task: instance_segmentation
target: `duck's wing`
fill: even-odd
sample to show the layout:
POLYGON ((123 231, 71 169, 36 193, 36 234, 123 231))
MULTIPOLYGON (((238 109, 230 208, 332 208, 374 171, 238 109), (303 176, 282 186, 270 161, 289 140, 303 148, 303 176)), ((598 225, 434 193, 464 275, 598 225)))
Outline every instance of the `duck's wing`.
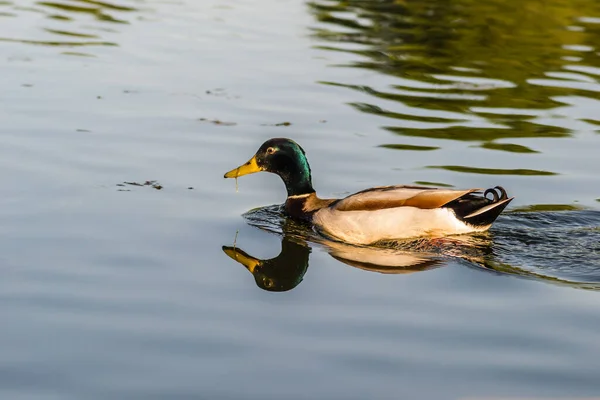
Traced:
POLYGON ((377 187, 358 192, 331 204, 330 207, 338 211, 374 211, 384 209, 402 207, 414 207, 422 209, 433 209, 442 207, 447 204, 471 193, 480 191, 482 189, 453 190, 416 186, 407 186, 399 185, 397 186, 389 186, 377 187))

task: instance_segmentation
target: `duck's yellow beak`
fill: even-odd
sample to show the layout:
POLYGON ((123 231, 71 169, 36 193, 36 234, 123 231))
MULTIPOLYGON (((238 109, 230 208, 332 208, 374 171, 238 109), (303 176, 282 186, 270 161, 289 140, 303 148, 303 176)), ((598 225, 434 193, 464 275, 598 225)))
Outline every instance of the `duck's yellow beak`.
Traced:
POLYGON ((249 161, 242 165, 228 172, 224 176, 224 178, 237 178, 241 176, 250 174, 263 171, 263 168, 259 167, 257 163, 256 156, 253 156, 249 161))
POLYGON ((260 260, 257 259, 249 255, 243 251, 234 247, 226 246, 221 247, 225 253, 232 259, 243 265, 253 274, 255 270, 260 264, 260 260))

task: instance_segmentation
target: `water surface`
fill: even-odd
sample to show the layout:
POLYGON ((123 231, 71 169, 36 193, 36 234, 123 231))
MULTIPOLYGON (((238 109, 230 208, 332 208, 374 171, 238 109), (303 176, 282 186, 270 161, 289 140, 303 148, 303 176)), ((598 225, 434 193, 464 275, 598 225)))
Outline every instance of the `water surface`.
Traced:
POLYGON ((3 206, 0 212, 0 307, 1 329, 0 397, 13 399, 200 398, 356 399, 597 396, 599 363, 600 193, 598 187, 600 6, 594 1, 288 1, 156 1, 0 1, 0 117, 0 165, 3 171, 3 206), (420 240, 391 244, 383 249, 359 249, 330 242, 282 217, 277 207, 262 207, 283 201, 284 189, 276 176, 259 174, 239 179, 239 193, 223 173, 247 160, 265 139, 277 136, 293 137, 307 150, 318 192, 325 197, 344 195, 376 184, 414 183, 456 187, 504 186, 517 199, 488 234, 441 241, 420 240), (254 276, 230 256, 238 253, 257 263, 254 276))

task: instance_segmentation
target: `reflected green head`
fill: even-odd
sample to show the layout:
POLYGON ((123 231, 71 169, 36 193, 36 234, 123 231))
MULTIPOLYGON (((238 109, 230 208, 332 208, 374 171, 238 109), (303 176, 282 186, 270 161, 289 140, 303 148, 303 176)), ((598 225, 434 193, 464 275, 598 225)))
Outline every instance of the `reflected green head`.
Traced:
POLYGON ((282 248, 280 253, 277 257, 265 260, 258 259, 238 248, 229 246, 223 246, 222 249, 229 257, 241 264, 253 275, 257 286, 264 290, 276 292, 281 292, 290 290, 296 287, 302 280, 308 268, 310 249, 306 244, 299 243, 289 237, 284 237, 282 241, 282 248))

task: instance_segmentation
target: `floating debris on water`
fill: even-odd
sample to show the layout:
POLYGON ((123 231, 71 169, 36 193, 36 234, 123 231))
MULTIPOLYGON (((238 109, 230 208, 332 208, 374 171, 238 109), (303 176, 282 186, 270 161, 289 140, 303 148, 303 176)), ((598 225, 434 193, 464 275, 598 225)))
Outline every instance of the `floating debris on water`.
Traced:
POLYGON ((238 99, 241 97, 239 96, 232 96, 228 94, 224 88, 214 88, 216 89, 207 90, 204 92, 208 95, 214 96, 217 97, 224 97, 227 99, 238 99))
POLYGON ((216 125, 227 126, 234 126, 238 124, 234 122, 227 122, 216 119, 214 120, 209 120, 205 118, 200 118, 199 121, 212 123, 216 125))
POLYGON ((291 126, 292 124, 291 122, 285 121, 287 122, 283 122, 274 124, 261 124, 261 126, 291 126))
MULTIPOLYGON (((97 57, 92 54, 85 53, 81 52, 67 51, 63 52, 60 53, 63 55, 79 57, 85 57, 94 58, 97 57)), ((52 18, 54 17, 49 17, 52 18)))
POLYGON ((222 96, 226 95, 225 90, 224 88, 217 88, 210 90, 206 90, 206 94, 218 96, 222 96))
MULTIPOLYGON (((151 187, 157 190, 162 190, 163 186, 156 181, 154 180, 148 180, 143 183, 136 182, 132 181, 125 181, 122 183, 116 185, 116 186, 121 187, 126 187, 126 185, 132 186, 145 187, 151 187)), ((119 191, 129 191, 131 190, 127 190, 119 189, 119 191)))

